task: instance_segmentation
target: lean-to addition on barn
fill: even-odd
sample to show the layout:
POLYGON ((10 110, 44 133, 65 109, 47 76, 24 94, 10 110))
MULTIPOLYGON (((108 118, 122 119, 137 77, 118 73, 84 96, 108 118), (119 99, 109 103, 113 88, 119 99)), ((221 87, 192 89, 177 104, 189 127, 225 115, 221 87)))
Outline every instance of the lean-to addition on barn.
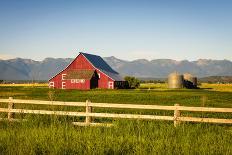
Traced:
POLYGON ((123 78, 106 63, 100 56, 84 53, 80 53, 66 68, 57 74, 49 80, 49 88, 68 89, 85 89, 100 88, 109 89, 120 88, 124 88, 126 83, 123 78))

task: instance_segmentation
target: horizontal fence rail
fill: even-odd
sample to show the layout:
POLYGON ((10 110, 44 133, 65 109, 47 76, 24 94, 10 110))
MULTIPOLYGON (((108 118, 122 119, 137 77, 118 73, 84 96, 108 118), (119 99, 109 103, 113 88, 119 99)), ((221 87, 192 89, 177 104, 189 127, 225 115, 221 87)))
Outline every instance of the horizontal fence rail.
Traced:
MULTIPOLYGON (((7 119, 11 121, 14 120, 14 113, 35 114, 52 115, 75 116, 82 116, 87 117, 84 124, 87 125, 97 126, 100 123, 93 123, 93 117, 117 118, 140 119, 159 120, 163 120, 174 121, 174 126, 176 126, 182 122, 193 122, 216 123, 221 123, 232 124, 232 119, 208 118, 189 117, 185 117, 181 116, 181 111, 202 112, 213 112, 228 113, 232 113, 232 108, 223 108, 201 107, 194 107, 180 106, 178 103, 173 106, 151 105, 124 104, 100 103, 92 103, 88 100, 85 102, 71 102, 53 101, 31 100, 26 100, 14 99, 11 97, 8 99, 0 99, 0 103, 8 103, 8 108, 0 108, 0 112, 8 113, 8 117, 7 119), (91 107, 108 108, 131 109, 138 109, 159 110, 163 110, 174 111, 174 115, 172 116, 145 115, 133 114, 123 114, 101 113, 94 113, 91 107), (65 106, 86 107, 86 111, 84 112, 59 111, 41 110, 16 109, 15 110, 14 105, 16 104, 29 104, 42 105, 61 106, 65 106)), ((80 122, 73 122, 74 125, 84 125, 80 122)), ((3 117, 1 120, 5 120, 3 117)), ((109 126, 111 125, 106 125, 109 126)))
MULTIPOLYGON (((177 110, 186 111, 205 112, 223 112, 232 113, 232 108, 221 108, 203 107, 198 107, 176 106, 171 106, 153 105, 146 105, 128 104, 119 104, 101 103, 89 103, 89 106, 93 107, 112 108, 116 108, 137 109, 164 110, 176 110, 177 107, 179 109, 177 110)), ((71 102, 53 101, 34 100, 27 100, 13 99, 13 102, 17 104, 27 104, 46 105, 67 106, 79 106, 83 107, 86 106, 86 102, 71 102)), ((9 99, 0 99, 0 102, 3 103, 9 103, 9 99)))

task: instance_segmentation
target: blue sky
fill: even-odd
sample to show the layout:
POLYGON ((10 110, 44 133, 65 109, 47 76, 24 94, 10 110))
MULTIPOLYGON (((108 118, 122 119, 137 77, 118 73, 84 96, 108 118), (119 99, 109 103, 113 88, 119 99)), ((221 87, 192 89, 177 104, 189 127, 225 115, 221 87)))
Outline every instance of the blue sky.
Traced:
POLYGON ((117 0, 113 1, 109 0, 104 1, 98 0, 94 1, 80 0, 49 0, 43 1, 27 0, 0 0, 0 58, 7 58, 16 57, 29 58, 37 60, 42 60, 47 57, 63 58, 74 57, 80 52, 86 52, 99 55, 104 57, 109 56, 113 56, 126 60, 143 59, 159 59, 166 58, 180 60, 196 60, 200 58, 209 59, 225 59, 232 60, 232 1, 228 0, 158 0, 147 1, 145 0, 137 1, 117 0))

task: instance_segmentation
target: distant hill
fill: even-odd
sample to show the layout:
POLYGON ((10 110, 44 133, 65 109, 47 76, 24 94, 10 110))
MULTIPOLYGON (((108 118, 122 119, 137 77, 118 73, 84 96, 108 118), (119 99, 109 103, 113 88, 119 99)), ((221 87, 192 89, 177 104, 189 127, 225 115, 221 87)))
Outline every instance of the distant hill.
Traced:
MULTIPOLYGON (((129 75, 138 77, 143 78, 167 78, 168 74, 174 71, 177 71, 181 73, 189 72, 198 77, 219 76, 232 76, 232 62, 228 60, 216 60, 200 59, 196 61, 186 61, 188 60, 179 61, 168 59, 157 59, 149 61, 145 59, 140 59, 132 61, 129 61, 118 59, 112 56, 113 57, 105 57, 104 59, 111 67, 117 71, 123 76, 129 75)), ((0 79, 5 80, 47 80, 66 67, 73 59, 71 58, 47 58, 42 61, 35 61, 30 59, 26 59, 16 58, 17 59, 5 60, 0 60, 0 79)))
POLYGON ((107 57, 105 59, 109 65, 119 72, 125 75, 132 75, 138 77, 145 78, 149 77, 160 78, 166 78, 168 74, 174 71, 178 71, 180 73, 190 72, 192 74, 198 77, 215 76, 231 76, 232 74, 232 62, 228 60, 216 60, 200 59, 196 61, 186 61, 188 60, 179 61, 168 59, 157 59, 149 61, 145 59, 140 59, 132 61, 126 61, 118 59, 114 57, 107 57))
MULTIPOLYGON (((210 76, 208 77, 202 77, 197 79, 198 82, 213 83, 232 83, 232 76, 210 76)), ((152 78, 146 77, 148 78, 139 78, 142 82, 146 82, 150 83, 148 82, 160 83, 167 82, 167 78, 154 78, 150 77, 152 78)))
POLYGON ((47 80, 68 65, 73 59, 69 58, 65 59, 61 58, 57 59, 51 58, 47 58, 42 61, 35 61, 30 59, 26 59, 16 58, 17 59, 5 60, 0 60, 0 70, 1 74, 0 75, 0 79, 5 80, 47 80))
POLYGON ((217 83, 232 83, 232 76, 210 76, 208 77, 204 77, 199 79, 200 82, 217 83))

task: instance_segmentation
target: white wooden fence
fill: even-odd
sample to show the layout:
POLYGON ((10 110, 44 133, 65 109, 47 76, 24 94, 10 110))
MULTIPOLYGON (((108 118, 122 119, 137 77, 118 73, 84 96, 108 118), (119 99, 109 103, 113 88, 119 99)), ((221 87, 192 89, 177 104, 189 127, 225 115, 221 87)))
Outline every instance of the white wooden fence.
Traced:
MULTIPOLYGON (((207 112, 228 113, 232 113, 232 108, 223 108, 201 107, 194 107, 180 106, 178 103, 173 106, 151 105, 124 104, 99 103, 92 103, 88 100, 85 102, 72 102, 52 101, 30 100, 26 100, 14 99, 11 97, 8 99, 0 99, 0 103, 8 103, 8 108, 0 108, 0 112, 8 113, 8 117, 7 120, 11 121, 18 120, 14 118, 14 113, 34 114, 53 115, 79 116, 85 116, 86 118, 85 123, 77 122, 73 122, 74 125, 103 125, 99 123, 93 123, 92 118, 93 117, 119 118, 138 119, 162 120, 174 121, 174 126, 176 126, 182 122, 194 122, 217 123, 223 123, 232 124, 232 119, 209 118, 189 117, 185 117, 181 116, 181 111, 202 112, 207 112), (145 109, 174 111, 174 116, 164 116, 150 115, 128 114, 124 114, 102 113, 95 113, 92 111, 92 107, 110 108, 131 109, 145 109), (14 105, 16 104, 28 104, 43 105, 66 106, 75 106, 86 107, 86 111, 84 112, 57 111, 41 110, 16 109, 15 110, 14 105)), ((108 126, 111 124, 104 124, 108 126)))

